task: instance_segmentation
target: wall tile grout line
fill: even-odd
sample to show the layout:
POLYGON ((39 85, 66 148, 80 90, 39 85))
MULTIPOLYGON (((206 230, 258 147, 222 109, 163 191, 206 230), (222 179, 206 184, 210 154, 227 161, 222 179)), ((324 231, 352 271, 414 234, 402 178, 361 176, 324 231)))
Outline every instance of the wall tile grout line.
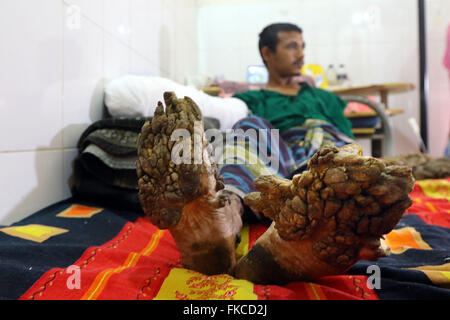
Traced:
POLYGON ((79 150, 75 147, 67 147, 63 148, 45 148, 33 149, 13 150, 6 150, 0 151, 0 155, 5 154, 15 154, 22 153, 41 152, 64 151, 79 150))

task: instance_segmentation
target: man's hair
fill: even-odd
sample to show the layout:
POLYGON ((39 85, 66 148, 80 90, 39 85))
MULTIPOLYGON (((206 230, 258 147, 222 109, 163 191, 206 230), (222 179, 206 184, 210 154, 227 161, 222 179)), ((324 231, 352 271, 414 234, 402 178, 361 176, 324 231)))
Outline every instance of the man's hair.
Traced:
MULTIPOLYGON (((291 23, 275 23, 265 27, 259 35, 259 50, 262 57, 262 47, 266 46, 273 52, 275 53, 278 42, 279 42, 278 33, 284 31, 284 32, 295 31, 302 33, 302 29, 296 25, 291 23)), ((263 58, 264 63, 266 63, 263 58)))

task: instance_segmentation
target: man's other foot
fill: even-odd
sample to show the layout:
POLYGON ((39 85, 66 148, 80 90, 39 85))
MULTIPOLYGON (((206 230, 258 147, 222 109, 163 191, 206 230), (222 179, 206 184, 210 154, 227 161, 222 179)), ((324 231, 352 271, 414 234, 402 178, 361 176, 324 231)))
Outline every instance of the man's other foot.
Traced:
POLYGON ((297 280, 313 280, 323 276, 343 273, 359 260, 375 260, 388 254, 380 245, 380 238, 394 228, 412 202, 408 195, 412 190, 414 182, 410 168, 396 165, 388 166, 380 159, 362 157, 362 151, 358 145, 352 144, 339 149, 335 147, 324 147, 315 154, 309 162, 307 171, 293 177, 292 181, 264 175, 255 181, 257 192, 248 195, 243 201, 254 210, 260 212, 273 220, 271 227, 258 240, 247 255, 238 262, 234 271, 236 277, 245 279, 258 283, 284 283, 297 280))

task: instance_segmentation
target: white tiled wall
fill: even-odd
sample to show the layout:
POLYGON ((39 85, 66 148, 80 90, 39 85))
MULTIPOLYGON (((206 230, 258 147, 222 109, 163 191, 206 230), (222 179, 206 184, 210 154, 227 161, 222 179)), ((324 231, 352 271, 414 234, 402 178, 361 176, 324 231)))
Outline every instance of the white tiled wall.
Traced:
MULTIPOLYGON (((306 63, 318 63, 325 67, 331 64, 345 64, 354 85, 365 85, 390 82, 409 82, 414 84, 418 90, 413 92, 389 95, 389 104, 390 108, 402 108, 405 114, 393 117, 396 153, 401 154, 418 151, 418 146, 407 120, 412 117, 419 123, 419 59, 418 36, 418 14, 417 1, 407 0, 290 0, 257 1, 249 0, 236 1, 214 0, 199 0, 199 49, 198 60, 200 73, 214 75, 223 75, 227 80, 246 81, 246 67, 251 64, 262 64, 257 47, 258 35, 265 25, 275 22, 293 22, 303 28, 306 45, 306 63), (367 24, 358 19, 369 13, 371 18, 367 24)), ((448 131, 450 107, 448 102, 450 93, 445 71, 442 67, 443 46, 445 29, 450 20, 450 0, 427 0, 428 21, 436 26, 428 30, 429 43, 430 111, 430 155, 441 156, 444 150, 446 131, 448 131)))
POLYGON ((81 132, 90 124, 100 119, 103 105, 103 85, 105 80, 125 74, 159 75, 182 81, 186 75, 196 72, 195 52, 196 48, 196 0, 1 0, 0 5, 0 188, 0 225, 10 224, 52 203, 70 197, 68 182, 73 158, 77 155, 76 144, 81 132), (76 14, 78 7, 80 11, 80 19, 76 14))

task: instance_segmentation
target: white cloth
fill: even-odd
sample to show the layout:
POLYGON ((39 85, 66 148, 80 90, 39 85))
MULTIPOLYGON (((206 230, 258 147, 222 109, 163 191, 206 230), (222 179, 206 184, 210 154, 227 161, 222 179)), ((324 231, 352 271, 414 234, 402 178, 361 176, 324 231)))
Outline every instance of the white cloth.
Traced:
POLYGON ((187 96, 194 100, 199 107, 204 117, 211 117, 216 118, 220 121, 221 129, 230 129, 239 120, 247 116, 248 112, 247 105, 242 100, 235 98, 224 98, 211 96, 193 87, 181 85, 169 79, 160 77, 148 76, 136 76, 128 75, 112 80, 105 85, 105 104, 110 114, 114 117, 122 117, 153 116, 155 110, 157 106, 158 101, 164 102, 163 96, 164 92, 169 91, 174 92, 178 98, 183 98, 187 96))

